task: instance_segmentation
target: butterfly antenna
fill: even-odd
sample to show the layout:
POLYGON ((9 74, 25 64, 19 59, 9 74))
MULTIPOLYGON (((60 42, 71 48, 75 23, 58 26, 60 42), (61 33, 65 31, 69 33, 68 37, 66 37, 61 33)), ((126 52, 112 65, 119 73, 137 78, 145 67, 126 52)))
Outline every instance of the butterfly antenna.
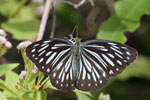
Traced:
POLYGON ((76 32, 76 38, 78 38, 78 26, 76 24, 72 32, 72 37, 75 32, 76 32))

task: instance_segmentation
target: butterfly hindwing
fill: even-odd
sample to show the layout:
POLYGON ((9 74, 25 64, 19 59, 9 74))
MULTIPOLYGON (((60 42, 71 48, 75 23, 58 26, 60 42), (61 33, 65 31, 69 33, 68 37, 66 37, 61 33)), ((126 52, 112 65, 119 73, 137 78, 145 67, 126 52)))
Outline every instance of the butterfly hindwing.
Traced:
POLYGON ((80 56, 80 70, 78 80, 76 82, 76 88, 80 90, 87 91, 93 91, 97 89, 101 88, 107 83, 109 79, 109 75, 105 72, 106 71, 102 69, 98 62, 96 62, 94 58, 91 58, 91 56, 83 51, 83 49, 81 49, 81 53, 82 52, 80 56))

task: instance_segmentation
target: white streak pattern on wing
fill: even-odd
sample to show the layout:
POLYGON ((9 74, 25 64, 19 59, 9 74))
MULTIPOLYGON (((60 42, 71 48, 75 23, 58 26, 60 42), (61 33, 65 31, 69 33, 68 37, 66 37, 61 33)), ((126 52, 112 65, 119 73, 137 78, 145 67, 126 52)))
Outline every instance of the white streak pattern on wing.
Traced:
POLYGON ((100 79, 100 76, 96 69, 93 67, 93 70, 98 79, 100 79))
POLYGON ((69 46, 70 46, 72 45, 64 44, 55 44, 54 46, 59 47, 61 47, 66 46, 64 47, 69 46))
POLYGON ((82 76, 82 80, 85 80, 86 75, 86 71, 84 67, 82 67, 83 69, 82 76))
POLYGON ((121 47, 122 49, 126 49, 127 50, 129 48, 125 47, 121 47))
POLYGON ((47 40, 42 43, 47 43, 51 42, 51 40, 47 40))
POLYGON ((31 53, 32 51, 32 53, 36 51, 36 49, 32 49, 31 53))
POLYGON ((68 70, 71 66, 70 67, 72 60, 71 62, 72 58, 72 54, 67 62, 66 61, 65 68, 65 72, 69 71, 68 70))
POLYGON ((112 53, 108 53, 106 54, 112 58, 114 58, 114 55, 110 54, 112 53))
POLYGON ((89 81, 91 78, 90 74, 88 72, 87 77, 89 81))
POLYGON ((102 54, 102 55, 107 62, 111 65, 114 66, 114 63, 104 54, 102 54))
POLYGON ((48 59, 46 62, 47 65, 54 57, 57 53, 55 51, 48 59))
MULTIPOLYGON (((92 59, 82 50, 82 54, 80 55, 85 56, 88 58, 90 58, 88 59, 92 61, 90 62, 94 62, 92 63, 96 65, 92 67, 93 69, 91 74, 95 82, 96 82, 96 77, 99 79, 100 79, 100 75, 94 67, 96 67, 101 71, 103 72, 101 73, 105 74, 105 76, 106 78, 106 73, 105 72, 101 67, 98 63, 97 65, 97 62, 92 59), (95 73, 95 74, 94 75, 94 73, 95 73), (95 76, 95 75, 96 75, 97 76, 95 76)), ((89 78, 88 73, 87 75, 88 80, 89 78)), ((79 76, 80 78, 80 73, 79 76)), ((80 72, 81 72, 81 71, 80 70, 80 72)), ((82 75, 82 77, 83 77, 83 76, 82 75)), ((79 78, 78 77, 78 79, 79 79, 79 78)), ((104 75, 103 75, 103 76, 104 76, 104 75)))
POLYGON ((94 45, 86 45, 83 47, 88 47, 101 48, 106 48, 104 46, 94 45))
POLYGON ((62 77, 63 70, 62 68, 61 70, 58 77, 60 80, 61 75, 62 77))
POLYGON ((99 49, 102 51, 108 51, 108 49, 99 49))
POLYGON ((41 45, 41 47, 47 45, 47 43, 45 43, 41 45))
POLYGON ((44 59, 45 58, 41 58, 39 61, 40 64, 44 59))
POLYGON ((116 46, 112 46, 115 47, 113 48, 120 49, 120 48, 116 46))
POLYGON ((69 74, 66 75, 66 80, 70 79, 69 78, 69 74))
POLYGON ((91 65, 87 59, 82 55, 81 56, 85 65, 85 67, 90 73, 92 70, 92 69, 91 65))
POLYGON ((64 55, 68 50, 69 52, 70 48, 67 49, 60 52, 52 63, 52 67, 53 66, 57 63, 60 58, 60 56, 61 58, 63 54, 64 55))
POLYGON ((123 55, 123 53, 116 49, 112 47, 110 47, 111 49, 123 55))
POLYGON ((49 51, 50 52, 46 53, 46 56, 48 56, 53 52, 49 51))
POLYGON ((56 67, 54 70, 60 70, 61 66, 62 68, 63 63, 61 61, 56 67))
POLYGON ((71 66, 70 70, 69 74, 70 72, 70 78, 72 81, 73 78, 72 76, 73 74, 72 70, 73 72, 72 68, 71 66))
POLYGON ((130 56, 131 55, 130 52, 127 51, 126 54, 130 56))
POLYGON ((117 44, 108 42, 108 44, 113 46, 117 44))
POLYGON ((122 59, 124 58, 116 52, 115 51, 115 55, 116 55, 122 59))
POLYGON ((44 50, 37 56, 41 56, 44 52, 45 53, 46 50, 44 50))
POLYGON ((61 47, 57 47, 53 46, 53 47, 50 48, 53 49, 57 49, 61 47))
POLYGON ((35 47, 40 45, 38 44, 34 44, 35 47))
POLYGON ((96 48, 103 51, 107 51, 109 50, 104 47, 105 46, 94 45, 87 45, 83 47, 89 47, 96 48))
POLYGON ((105 69, 107 69, 106 65, 107 67, 107 65, 99 55, 92 51, 85 48, 83 48, 84 50, 88 52, 92 55, 94 56, 92 57, 94 57, 102 64, 105 69))
POLYGON ((80 71, 78 77, 78 81, 80 78, 83 67, 83 63, 82 65, 81 57, 79 61, 80 63, 80 71))
POLYGON ((65 77, 65 73, 64 71, 61 79, 61 82, 63 82, 65 77))
POLYGON ((38 52, 40 52, 50 46, 48 45, 45 46, 38 50, 38 52))
POLYGON ((119 60, 117 60, 117 63, 121 65, 122 65, 122 62, 119 60))
POLYGON ((84 51, 82 53, 93 62, 94 65, 95 63, 95 67, 96 67, 100 70, 105 73, 105 72, 97 62, 92 59, 88 56, 87 55, 84 51))
POLYGON ((91 73, 94 80, 96 83, 96 77, 94 73, 91 73))

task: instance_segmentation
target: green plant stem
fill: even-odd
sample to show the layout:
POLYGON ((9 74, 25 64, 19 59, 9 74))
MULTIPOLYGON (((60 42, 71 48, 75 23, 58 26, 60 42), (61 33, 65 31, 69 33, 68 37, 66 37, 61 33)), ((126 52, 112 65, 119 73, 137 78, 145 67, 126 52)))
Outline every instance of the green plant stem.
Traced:
POLYGON ((19 4, 14 13, 11 13, 13 14, 9 17, 12 18, 10 17, 15 17, 20 11, 24 5, 27 1, 28 0, 22 0, 19 4))
POLYGON ((49 79, 49 77, 48 77, 41 83, 40 87, 46 83, 49 79))

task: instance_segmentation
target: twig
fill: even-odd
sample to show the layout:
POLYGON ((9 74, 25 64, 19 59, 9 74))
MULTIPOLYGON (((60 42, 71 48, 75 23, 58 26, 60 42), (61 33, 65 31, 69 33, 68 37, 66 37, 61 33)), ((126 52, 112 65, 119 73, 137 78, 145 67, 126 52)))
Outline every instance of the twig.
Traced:
POLYGON ((65 0, 63 2, 71 5, 75 8, 78 8, 83 5, 86 1, 87 0, 81 0, 79 3, 75 4, 69 1, 65 1, 65 0))
POLYGON ((89 0, 89 1, 93 7, 95 5, 93 0, 89 0))
POLYGON ((53 3, 53 12, 52 25, 52 30, 50 36, 50 38, 53 38, 54 36, 55 31, 56 27, 56 12, 55 14, 56 11, 53 3))
POLYGON ((40 27, 38 35, 36 41, 37 39, 37 41, 42 39, 43 37, 46 25, 49 13, 52 7, 52 4, 53 0, 46 0, 45 8, 42 18, 40 25, 40 27))

